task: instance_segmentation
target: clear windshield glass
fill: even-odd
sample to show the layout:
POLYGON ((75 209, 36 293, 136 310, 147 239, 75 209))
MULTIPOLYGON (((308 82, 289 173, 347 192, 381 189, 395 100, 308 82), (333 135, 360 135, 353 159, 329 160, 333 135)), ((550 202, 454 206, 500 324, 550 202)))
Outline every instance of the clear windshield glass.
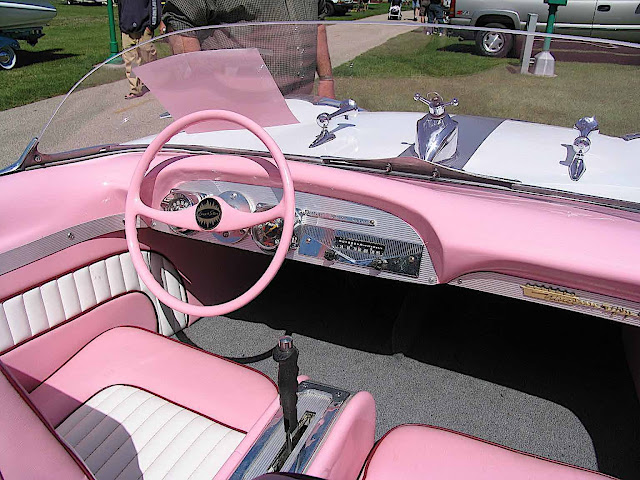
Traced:
MULTIPOLYGON (((397 171, 405 164, 438 166, 481 176, 510 179, 528 185, 640 203, 640 140, 630 135, 640 131, 640 44, 595 39, 551 38, 549 53, 544 51, 544 37, 520 31, 413 23, 411 12, 403 11, 404 19, 378 23, 366 21, 328 23, 244 24, 199 29, 162 36, 141 47, 138 54, 146 63, 134 67, 129 81, 124 69, 105 64, 86 77, 64 100, 40 136, 38 150, 44 160, 86 155, 86 151, 68 152, 98 145, 145 145, 175 119, 202 109, 230 109, 249 116, 268 130, 286 154, 295 159, 341 159, 362 162, 384 159, 397 171), (125 99, 137 77, 150 91, 132 99, 125 99)), ((236 151, 264 151, 264 147, 250 134, 218 121, 189 128, 171 140, 175 145, 236 151)), ((628 30, 632 41, 638 31, 628 30)))

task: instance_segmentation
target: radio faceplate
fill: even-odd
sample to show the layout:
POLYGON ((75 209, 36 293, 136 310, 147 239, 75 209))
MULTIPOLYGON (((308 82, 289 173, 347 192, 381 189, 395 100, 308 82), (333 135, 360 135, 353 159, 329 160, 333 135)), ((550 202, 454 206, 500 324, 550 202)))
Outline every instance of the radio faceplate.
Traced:
POLYGON ((303 224, 300 231, 300 240, 299 253, 306 256, 371 268, 382 271, 386 271, 413 277, 419 276, 424 246, 420 244, 368 235, 345 230, 335 230, 321 226, 303 224))

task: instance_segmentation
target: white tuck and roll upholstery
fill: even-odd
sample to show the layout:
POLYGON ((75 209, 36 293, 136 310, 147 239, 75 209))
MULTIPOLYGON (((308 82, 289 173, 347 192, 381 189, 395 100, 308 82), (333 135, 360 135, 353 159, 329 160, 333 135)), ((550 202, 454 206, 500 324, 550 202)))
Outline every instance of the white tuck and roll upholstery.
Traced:
MULTIPOLYGON (((187 326, 187 316, 161 304, 140 279, 132 264, 129 252, 127 252, 98 261, 7 299, 0 303, 0 352, 5 350, 87 311, 95 306, 127 292, 140 291, 147 295, 154 305, 158 320, 158 333, 169 336, 187 326)), ((186 301, 186 292, 176 268, 166 259, 157 253, 143 252, 143 256, 154 275, 167 291, 181 300, 186 301)))
POLYGON ((3 367, 0 382, 0 398, 3 405, 0 415, 0 429, 12 435, 0 435, 0 470, 4 479, 33 478, 162 479, 212 479, 278 394, 272 381, 259 372, 139 328, 119 327, 105 332, 90 342, 30 394, 26 393, 3 367), (24 450, 17 449, 19 445, 26 445, 24 450), (29 409, 24 399, 34 408, 29 409))
POLYGON ((98 392, 60 424, 56 430, 84 461, 96 477, 103 479, 136 478, 143 474, 145 478, 188 478, 193 480, 211 479, 243 439, 244 434, 139 388, 123 385, 114 385, 98 392))

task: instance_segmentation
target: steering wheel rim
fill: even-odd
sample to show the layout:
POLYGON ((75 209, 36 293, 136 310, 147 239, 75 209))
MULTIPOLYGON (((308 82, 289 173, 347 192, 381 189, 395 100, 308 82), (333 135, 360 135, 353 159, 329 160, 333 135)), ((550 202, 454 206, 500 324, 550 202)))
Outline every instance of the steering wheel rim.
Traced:
POLYGON ((182 313, 202 317, 224 315, 244 306, 254 299, 262 292, 275 276, 285 259, 293 234, 295 207, 295 195, 290 172, 285 158, 277 144, 263 128, 252 120, 240 114, 224 110, 204 110, 190 114, 175 121, 164 129, 146 148, 135 169, 127 194, 125 206, 125 236, 134 267, 141 279, 153 294, 163 303, 169 307, 182 313), (247 213, 236 210, 219 197, 209 195, 195 206, 175 212, 171 212, 155 209, 144 204, 140 198, 140 189, 146 173, 150 165, 164 145, 177 133, 194 124, 214 119, 225 120, 243 126, 259 138, 269 151, 278 169, 282 183, 283 195, 281 200, 274 208, 261 212, 247 213), (168 293, 152 275, 142 256, 137 234, 136 220, 139 215, 145 216, 172 225, 192 230, 221 232, 245 228, 278 218, 283 218, 283 231, 278 245, 268 267, 255 284, 242 294, 234 299, 217 305, 195 305, 181 300, 168 293), (249 225, 244 225, 248 222, 254 222, 249 225))

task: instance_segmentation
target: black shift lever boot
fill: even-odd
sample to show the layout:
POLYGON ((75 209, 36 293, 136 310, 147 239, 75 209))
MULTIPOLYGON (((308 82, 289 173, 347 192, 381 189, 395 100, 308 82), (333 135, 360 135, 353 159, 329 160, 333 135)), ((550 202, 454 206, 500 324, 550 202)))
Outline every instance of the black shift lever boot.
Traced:
POLYGON ((287 441, 287 448, 290 453, 291 447, 291 435, 294 431, 298 423, 297 414, 297 394, 298 384, 297 379, 299 371, 298 362, 299 353, 297 349, 293 344, 293 339, 289 336, 284 336, 279 339, 278 345, 273 349, 273 359, 279 363, 278 374, 278 385, 281 405, 283 410, 283 415, 284 425, 287 441))

